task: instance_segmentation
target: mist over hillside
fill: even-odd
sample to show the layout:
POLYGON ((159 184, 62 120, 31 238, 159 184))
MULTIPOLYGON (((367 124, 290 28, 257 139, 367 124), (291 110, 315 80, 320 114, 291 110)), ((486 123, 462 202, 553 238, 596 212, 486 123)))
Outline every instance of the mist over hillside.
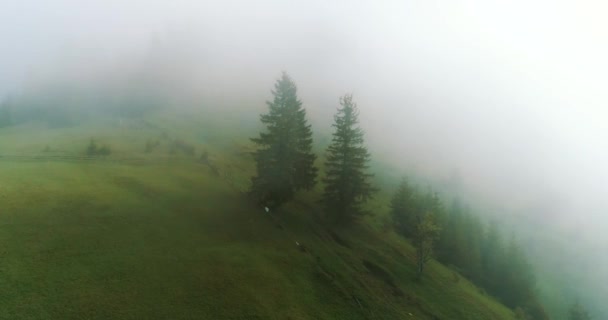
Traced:
POLYGON ((256 129, 274 80, 285 70, 296 80, 299 94, 320 143, 327 143, 339 96, 352 92, 360 108, 360 119, 375 164, 387 170, 384 176, 408 174, 451 195, 459 195, 487 220, 497 221, 528 245, 527 251, 533 256, 541 286, 552 299, 566 303, 577 298, 588 303, 598 319, 608 312, 602 301, 608 294, 608 200, 605 196, 605 183, 608 179, 608 96, 605 90, 608 43, 601 30, 608 28, 602 16, 608 8, 600 3, 567 1, 555 3, 549 1, 500 3, 483 1, 442 3, 385 1, 375 4, 360 2, 282 2, 136 1, 125 5, 119 1, 100 1, 87 4, 68 1, 40 4, 28 0, 1 4, 0 19, 12 27, 1 30, 4 57, 0 61, 0 99, 12 107, 16 122, 40 121, 36 116, 61 111, 50 127, 67 126, 105 113, 120 118, 135 117, 151 109, 168 111, 209 110, 210 117, 229 117, 246 128, 256 129))

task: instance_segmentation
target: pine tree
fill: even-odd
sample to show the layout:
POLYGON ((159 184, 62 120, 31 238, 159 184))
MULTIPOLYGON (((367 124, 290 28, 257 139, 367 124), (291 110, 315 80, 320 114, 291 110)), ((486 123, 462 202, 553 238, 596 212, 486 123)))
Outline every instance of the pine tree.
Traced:
POLYGON ((439 236, 441 230, 436 221, 434 215, 430 212, 429 212, 417 217, 417 223, 412 238, 412 243, 416 249, 417 267, 417 277, 420 278, 428 261, 430 261, 432 257, 435 243, 439 236))
POLYGON ((483 229, 482 224, 478 216, 468 212, 465 212, 463 224, 463 232, 465 236, 465 247, 462 251, 464 255, 464 259, 461 260, 462 267, 464 275, 476 283, 481 283, 481 244, 483 233, 483 229))
POLYGON ((350 222, 363 213, 362 204, 369 200, 376 189, 371 184, 369 180, 374 175, 367 173, 370 156, 364 144, 364 133, 358 126, 358 112, 356 104, 353 102, 352 95, 346 95, 340 98, 340 107, 334 118, 335 122, 333 126, 335 130, 331 143, 327 150, 326 167, 326 176, 323 180, 325 184, 325 188, 322 201, 331 215, 334 223, 343 222, 350 222))
POLYGON ((505 252, 505 273, 501 274, 502 290, 500 290, 499 296, 507 306, 513 307, 520 306, 525 306, 535 295, 534 289, 535 285, 535 279, 532 267, 527 258, 523 250, 514 238, 512 238, 505 252))
POLYGON ((504 261, 505 249, 502 237, 496 222, 489 223, 489 226, 485 233, 481 246, 482 284, 485 289, 495 295, 500 289, 500 281, 504 273, 505 265, 504 261))
POLYGON ((390 211, 396 231, 400 234, 407 237, 411 236, 413 234, 415 222, 416 190, 411 186, 406 178, 403 178, 398 188, 392 198, 390 205, 391 211, 390 211))
POLYGON ((272 93, 274 97, 273 101, 268 101, 269 113, 261 115, 261 121, 266 127, 266 131, 261 133, 258 138, 250 139, 259 147, 253 154, 256 163, 257 175, 252 178, 252 184, 251 193, 260 204, 271 207, 276 207, 293 198, 296 191, 303 189, 310 189, 316 184, 317 168, 313 166, 316 157, 312 152, 312 132, 306 118, 306 112, 297 96, 297 86, 284 71, 281 78, 276 81, 272 93))
MULTIPOLYGON (((526 305, 525 309, 532 319, 537 320, 550 320, 550 319, 549 315, 540 301, 537 295, 534 295, 528 302, 526 305)), ((588 319, 590 318, 586 319, 584 320, 590 320, 588 319)))
POLYGON ((415 207, 416 215, 420 216, 421 215, 430 212, 434 214, 437 218, 443 215, 443 205, 441 200, 437 192, 433 191, 429 185, 425 194, 420 193, 416 196, 415 201, 415 207))
POLYGON ((463 261, 466 257, 466 236, 464 228, 464 209, 459 199, 454 199, 449 209, 449 214, 445 219, 445 223, 438 245, 438 259, 446 264, 458 267, 461 272, 465 264, 463 261))
POLYGON ((591 317, 587 311, 577 302, 570 307, 568 314, 568 320, 591 320, 591 317))

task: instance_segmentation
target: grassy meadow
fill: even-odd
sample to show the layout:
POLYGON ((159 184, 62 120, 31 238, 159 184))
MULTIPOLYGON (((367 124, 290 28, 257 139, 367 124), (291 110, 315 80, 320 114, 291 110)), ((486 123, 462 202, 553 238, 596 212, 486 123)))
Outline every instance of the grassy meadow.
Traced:
POLYGON ((415 281, 414 249, 406 241, 381 227, 390 188, 385 188, 371 205, 375 214, 356 226, 330 231, 317 221, 322 212, 317 203, 319 190, 300 194, 296 200, 270 214, 252 204, 245 194, 253 168, 248 137, 256 132, 240 128, 235 121, 206 120, 202 115, 186 116, 154 116, 142 121, 103 120, 68 128, 49 129, 39 123, 0 129, 0 155, 26 155, 22 160, 0 158, 0 319, 422 319, 514 319, 514 314, 453 271, 435 262, 431 263, 422 281, 415 281), (91 137, 110 146, 113 154, 98 160, 62 160, 32 156, 57 155, 82 155, 91 137), (170 154, 167 145, 176 137, 195 146, 196 155, 170 154), (143 151, 148 139, 159 140, 159 146, 147 154, 143 151), (209 162, 198 161, 204 149, 209 155, 209 162))

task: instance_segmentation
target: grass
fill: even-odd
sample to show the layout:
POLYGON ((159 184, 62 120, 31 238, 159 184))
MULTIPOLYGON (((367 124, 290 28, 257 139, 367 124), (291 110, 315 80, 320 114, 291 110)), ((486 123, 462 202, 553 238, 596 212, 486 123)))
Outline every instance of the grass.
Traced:
POLYGON ((91 135, 111 145, 114 156, 127 155, 153 159, 164 157, 162 148, 148 155, 143 154, 144 141, 165 132, 193 143, 198 151, 208 150, 217 172, 187 156, 178 162, 153 162, 135 165, 97 161, 82 163, 0 161, 0 319, 383 319, 513 319, 513 313, 444 266, 432 261, 422 282, 415 281, 414 250, 407 242, 390 232, 381 232, 375 225, 376 218, 368 218, 362 225, 330 231, 315 221, 321 210, 315 205, 318 191, 300 195, 296 200, 270 215, 252 205, 244 194, 253 169, 251 160, 245 156, 250 147, 246 141, 247 133, 235 131, 230 135, 218 135, 219 128, 234 124, 187 121, 182 118, 164 121, 161 117, 148 119, 149 126, 116 130, 106 124, 49 130, 37 124, 0 130, 0 153, 38 153, 46 146, 69 153, 83 152, 91 135))

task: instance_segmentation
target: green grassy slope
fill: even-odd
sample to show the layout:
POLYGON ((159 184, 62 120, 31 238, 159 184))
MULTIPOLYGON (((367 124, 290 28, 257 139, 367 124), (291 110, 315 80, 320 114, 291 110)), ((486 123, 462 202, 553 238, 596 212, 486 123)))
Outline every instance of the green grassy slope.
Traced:
POLYGON ((382 232, 368 223, 331 232, 314 221, 320 210, 315 204, 316 192, 301 195, 296 201, 271 214, 253 206, 244 194, 252 170, 246 136, 236 131, 229 135, 221 123, 213 125, 175 117, 171 119, 151 119, 145 124, 115 124, 110 122, 92 126, 47 130, 36 124, 0 130, 0 154, 40 154, 47 144, 53 153, 70 154, 82 152, 91 135, 114 148, 111 158, 136 157, 146 160, 141 162, 83 161, 0 161, 0 319, 393 319, 513 319, 513 313, 481 292, 467 281, 438 263, 431 263, 422 282, 414 281, 413 248, 391 232, 382 232), (163 145, 149 155, 142 152, 146 139, 159 136, 161 132, 192 142, 198 150, 207 149, 215 169, 184 156, 167 157, 163 145))

